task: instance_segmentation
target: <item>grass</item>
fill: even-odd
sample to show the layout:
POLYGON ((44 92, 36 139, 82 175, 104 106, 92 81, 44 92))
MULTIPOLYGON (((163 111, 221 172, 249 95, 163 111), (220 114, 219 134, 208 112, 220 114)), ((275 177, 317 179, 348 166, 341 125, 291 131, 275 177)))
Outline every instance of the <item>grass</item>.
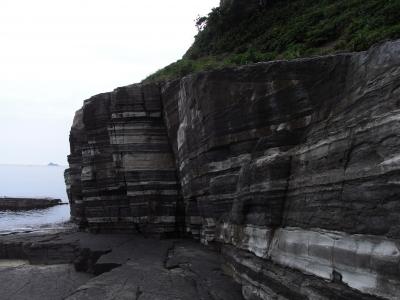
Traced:
POLYGON ((197 35, 194 43, 182 59, 164 68, 149 76, 145 81, 154 81, 174 79, 195 72, 229 66, 241 65, 250 63, 280 59, 288 59, 342 52, 366 50, 374 44, 385 40, 400 38, 400 0, 276 0, 261 8, 256 6, 243 12, 230 8, 216 8, 207 16, 207 25, 197 35))

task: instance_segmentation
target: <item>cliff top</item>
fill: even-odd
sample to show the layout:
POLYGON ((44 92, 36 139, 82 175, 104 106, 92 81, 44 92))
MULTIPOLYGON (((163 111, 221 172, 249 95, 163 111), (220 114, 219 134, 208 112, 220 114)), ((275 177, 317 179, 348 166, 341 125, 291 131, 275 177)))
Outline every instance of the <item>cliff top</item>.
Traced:
POLYGON ((149 76, 145 81, 157 81, 177 78, 199 71, 279 59, 290 59, 343 52, 362 51, 384 40, 400 38, 400 1, 394 0, 385 1, 375 0, 323 0, 319 1, 307 0, 253 0, 249 1, 237 0, 221 1, 220 7, 213 9, 208 16, 198 18, 196 24, 199 30, 194 42, 182 59, 177 61, 149 76))

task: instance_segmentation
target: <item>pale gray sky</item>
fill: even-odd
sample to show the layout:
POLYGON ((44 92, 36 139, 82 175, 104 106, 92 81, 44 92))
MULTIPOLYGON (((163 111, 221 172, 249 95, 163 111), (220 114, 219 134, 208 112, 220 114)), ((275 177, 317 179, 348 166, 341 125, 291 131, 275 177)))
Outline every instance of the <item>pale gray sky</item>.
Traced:
POLYGON ((74 113, 81 106, 84 99, 96 94, 112 90, 117 87, 140 81, 158 69, 180 58, 192 43, 196 30, 194 22, 197 15, 205 15, 214 7, 218 6, 220 0, 34 0, 0 0, 0 163, 13 164, 45 164, 51 161, 66 165, 66 156, 69 151, 68 136, 74 113))

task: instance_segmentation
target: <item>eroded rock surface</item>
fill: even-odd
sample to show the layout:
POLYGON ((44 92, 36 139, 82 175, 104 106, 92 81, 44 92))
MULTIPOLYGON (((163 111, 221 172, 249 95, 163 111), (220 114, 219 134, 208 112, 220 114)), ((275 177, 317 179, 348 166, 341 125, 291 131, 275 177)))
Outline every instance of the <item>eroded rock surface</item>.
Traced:
POLYGON ((177 232, 177 211, 179 207, 179 189, 174 160, 167 136, 167 130, 162 118, 161 99, 160 91, 158 85, 133 85, 116 89, 114 92, 97 95, 86 101, 82 109, 76 113, 70 137, 71 151, 69 158, 70 167, 66 172, 67 189, 71 205, 71 213, 74 220, 83 226, 87 226, 94 231, 135 231, 167 236, 177 232))
MULTIPOLYGON (((125 245, 125 256, 126 262, 120 267, 96 277, 81 287, 67 299, 71 300, 86 299, 138 299, 142 300, 147 299, 173 300, 177 299, 188 300, 198 299, 211 300, 237 300, 242 299, 241 287, 221 271, 221 258, 219 254, 189 241, 180 241, 165 247, 168 243, 164 242, 161 246, 158 241, 144 240, 136 240, 135 245, 125 245)), ((110 261, 110 257, 104 256, 105 260, 110 261)), ((119 256, 119 251, 114 252, 119 256)))
POLYGON ((98 300, 125 299, 158 299, 166 300, 171 299, 191 300, 195 299, 226 300, 242 300, 241 286, 230 277, 224 274, 221 267, 222 258, 219 252, 208 249, 204 246, 189 240, 163 240, 147 238, 135 235, 107 234, 95 235, 81 232, 69 231, 56 233, 34 233, 0 236, 0 279, 1 294, 0 299, 30 300, 55 299, 94 299, 98 300), (32 264, 24 264, 19 261, 13 266, 2 264, 1 259, 11 259, 10 255, 14 259, 24 259, 32 264), (55 259, 55 252, 59 253, 55 259))
POLYGON ((72 265, 49 265, 45 266, 21 265, 22 266, 8 267, 0 266, 0 291, 1 289, 0 299, 5 300, 62 300, 91 278, 90 274, 76 273, 72 265))
POLYGON ((144 233, 185 234, 206 244, 217 243, 228 249, 224 254, 235 278, 243 284, 243 295, 248 299, 268 299, 274 297, 285 299, 324 299, 322 295, 339 299, 364 299, 362 293, 395 300, 400 293, 400 206, 399 197, 400 155, 399 151, 400 89, 400 40, 377 46, 366 52, 335 55, 308 59, 262 63, 201 73, 156 86, 144 84, 130 86, 89 99, 78 113, 71 132, 70 170, 66 173, 73 216, 91 229, 135 229, 144 233), (283 287, 271 283, 282 281, 282 276, 289 278, 283 287), (147 100, 154 104, 154 111, 146 106, 147 100), (237 259, 246 254, 248 259, 237 259))

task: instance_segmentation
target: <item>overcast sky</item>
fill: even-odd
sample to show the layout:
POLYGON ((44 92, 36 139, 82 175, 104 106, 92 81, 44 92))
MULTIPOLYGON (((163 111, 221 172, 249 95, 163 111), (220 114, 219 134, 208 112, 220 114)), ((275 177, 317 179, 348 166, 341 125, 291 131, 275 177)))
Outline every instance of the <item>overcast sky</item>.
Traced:
POLYGON ((0 164, 46 164, 50 161, 66 165, 66 157, 69 151, 68 137, 70 128, 75 111, 81 107, 83 100, 102 92, 110 91, 117 87, 140 81, 158 69, 180 58, 190 46, 196 33, 194 21, 197 15, 206 15, 211 9, 219 4, 219 0, 34 0, 0 0, 0 164))

